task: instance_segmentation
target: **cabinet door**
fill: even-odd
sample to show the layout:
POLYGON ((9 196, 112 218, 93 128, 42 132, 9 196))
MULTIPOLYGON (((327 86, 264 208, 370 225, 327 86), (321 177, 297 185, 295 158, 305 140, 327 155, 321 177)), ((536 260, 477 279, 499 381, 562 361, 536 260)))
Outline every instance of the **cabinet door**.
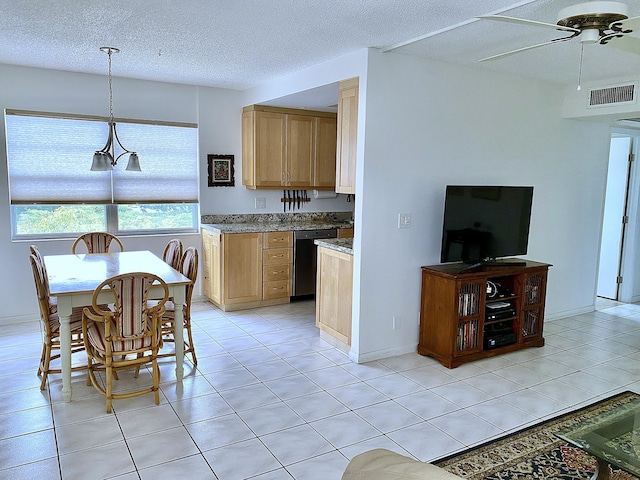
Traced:
POLYGON ((219 304, 221 301, 221 275, 220 252, 220 235, 203 229, 202 233, 203 249, 202 264, 203 294, 213 301, 219 304))
POLYGON ((315 119, 313 116, 293 115, 287 115, 286 157, 285 180, 286 185, 292 187, 307 187, 312 184, 313 165, 315 149, 314 150, 315 138, 315 119))
POLYGON ((352 296, 353 264, 352 255, 319 246, 317 253, 318 261, 316 295, 316 326, 346 344, 350 345, 352 322, 352 296))
POLYGON ((543 272, 524 275, 523 286, 523 295, 522 324, 521 333, 523 342, 536 339, 542 337, 542 331, 544 315, 544 303, 546 295, 546 282, 547 272, 543 272))
POLYGON ((315 158, 313 176, 313 186, 319 188, 335 188, 336 176, 336 162, 337 122, 336 118, 324 117, 317 117, 315 124, 316 131, 315 154, 315 158))
POLYGON ((262 300, 262 233, 245 233, 243 234, 223 234, 222 242, 224 269, 224 281, 223 304, 229 304, 251 302, 262 300))
POLYGON ((212 234, 203 229, 202 234, 202 289, 205 296, 213 300, 211 289, 212 285, 211 270, 211 240, 212 234))
POLYGON ((486 291, 486 285, 485 281, 462 281, 458 282, 456 299, 457 327, 455 338, 455 347, 456 355, 466 354, 482 350, 483 330, 484 302, 486 291))
POLYGON ((280 113, 257 111, 255 112, 255 128, 254 132, 255 136, 254 144, 255 152, 254 164, 255 172, 255 187, 279 187, 283 185, 286 153, 286 116, 280 113))
POLYGON ((255 137, 255 116, 256 112, 252 111, 244 112, 242 116, 242 184, 248 187, 255 187, 255 151, 254 147, 255 137))
POLYGON ((357 135, 358 107, 358 94, 359 90, 358 86, 357 79, 341 82, 338 98, 337 133, 336 172, 336 192, 346 194, 355 194, 355 182, 357 135))

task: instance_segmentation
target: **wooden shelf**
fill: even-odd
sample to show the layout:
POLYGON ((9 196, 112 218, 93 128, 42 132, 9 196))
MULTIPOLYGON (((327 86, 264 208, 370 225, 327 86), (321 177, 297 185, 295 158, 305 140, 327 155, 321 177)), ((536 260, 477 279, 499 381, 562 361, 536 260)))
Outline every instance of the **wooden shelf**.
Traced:
POLYGON ((467 362, 525 348, 544 345, 543 326, 546 283, 549 264, 527 261, 525 265, 509 265, 489 266, 473 271, 463 271, 464 264, 447 264, 422 267, 422 288, 418 353, 434 357, 450 369, 467 362), (506 302, 511 305, 505 308, 513 309, 515 315, 505 318, 487 320, 487 305, 498 302, 506 302), (486 298, 487 284, 490 280, 507 293, 501 297, 486 298), (485 348, 486 340, 498 340, 498 345, 485 348), (504 323, 504 331, 485 328, 504 323), (501 335, 513 332, 510 338, 501 335), (500 346, 499 341, 512 343, 500 346))

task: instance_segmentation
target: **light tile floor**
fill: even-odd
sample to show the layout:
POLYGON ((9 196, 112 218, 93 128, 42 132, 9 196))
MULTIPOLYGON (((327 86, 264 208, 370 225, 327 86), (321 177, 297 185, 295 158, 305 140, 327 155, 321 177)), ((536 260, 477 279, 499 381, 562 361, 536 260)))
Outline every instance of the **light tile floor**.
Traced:
MULTIPOLYGON (((176 384, 172 359, 162 359, 161 405, 155 406, 151 395, 114 402, 114 414, 106 414, 104 399, 85 384, 85 373, 73 374, 73 402, 61 402, 60 375, 51 376, 47 390, 41 392, 35 372, 41 345, 39 323, 0 326, 0 479, 175 479, 283 479, 326 480, 339 479, 350 458, 373 447, 385 447, 426 462, 623 390, 640 391, 640 306, 600 302, 596 312, 545 322, 546 345, 472 363, 450 370, 430 358, 409 354, 359 365, 319 338, 314 322, 314 303, 310 301, 226 314, 206 303, 194 304, 194 334, 199 362, 197 369, 186 360, 184 382, 176 384)), ((125 373, 117 383, 121 389, 130 388, 136 381, 125 373)), ((147 372, 138 381, 148 381, 147 372)))

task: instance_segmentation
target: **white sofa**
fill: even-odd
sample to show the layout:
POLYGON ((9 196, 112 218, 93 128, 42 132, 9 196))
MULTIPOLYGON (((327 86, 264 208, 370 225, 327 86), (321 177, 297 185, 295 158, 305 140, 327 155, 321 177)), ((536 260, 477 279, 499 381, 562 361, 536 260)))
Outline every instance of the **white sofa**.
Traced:
POLYGON ((350 461, 343 475, 341 480, 418 480, 422 479, 435 480, 461 480, 461 478, 429 463, 421 462, 385 449, 375 449, 358 455, 350 461))

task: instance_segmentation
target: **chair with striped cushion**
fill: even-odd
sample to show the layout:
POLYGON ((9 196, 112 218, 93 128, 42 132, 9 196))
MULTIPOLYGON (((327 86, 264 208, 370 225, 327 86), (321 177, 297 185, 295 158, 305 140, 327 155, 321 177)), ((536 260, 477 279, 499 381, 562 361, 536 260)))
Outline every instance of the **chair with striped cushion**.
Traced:
MULTIPOLYGON (((60 323, 57 311, 57 304, 49 297, 48 280, 46 269, 41 256, 37 254, 30 254, 30 258, 43 328, 43 346, 37 374, 41 377, 41 390, 45 388, 48 374, 61 374, 61 368, 51 369, 51 361, 60 358, 60 323)), ((72 354, 84 351, 84 343, 82 337, 82 307, 75 307, 72 311, 70 325, 72 354)), ((87 365, 83 363, 82 365, 73 367, 72 371, 85 370, 87 365)))
POLYGON ((77 246, 81 243, 85 245, 88 253, 108 253, 111 246, 113 242, 119 246, 120 251, 124 250, 123 244, 118 237, 107 232, 89 232, 78 237, 72 245, 72 253, 76 253, 77 246))
MULTIPOLYGON (((194 364, 197 365, 197 359, 192 335, 190 310, 191 308, 191 301, 198 271, 198 250, 194 247, 189 247, 185 251, 182 257, 179 271, 192 281, 186 286, 185 301, 183 308, 183 327, 188 339, 184 341, 184 354, 190 353, 194 364)), ((166 311, 162 318, 162 330, 164 342, 175 342, 175 307, 173 301, 168 301, 166 305, 166 311)), ((173 356, 176 352, 160 354, 161 357, 173 356)))
POLYGON ((106 399, 107 414, 111 412, 113 399, 127 398, 153 392, 155 397, 155 403, 159 405, 159 392, 160 372, 158 367, 157 358, 161 337, 161 317, 165 311, 165 304, 168 298, 168 287, 162 279, 152 273, 136 272, 111 277, 98 286, 94 292, 91 307, 85 307, 83 315, 83 334, 88 360, 88 372, 87 385, 93 385, 106 399), (137 378, 140 367, 150 363, 152 367, 152 386, 139 390, 113 393, 113 380, 118 370, 135 369, 134 377, 137 378), (163 289, 163 298, 151 305, 148 301, 151 289, 154 283, 163 289), (98 303, 99 295, 108 289, 113 295, 114 301, 110 309, 98 303), (104 371, 106 387, 102 386, 96 375, 96 371, 104 371))
POLYGON ((175 269, 180 270, 181 261, 183 252, 183 247, 182 242, 178 239, 171 239, 167 244, 164 250, 162 259, 169 265, 175 269))

